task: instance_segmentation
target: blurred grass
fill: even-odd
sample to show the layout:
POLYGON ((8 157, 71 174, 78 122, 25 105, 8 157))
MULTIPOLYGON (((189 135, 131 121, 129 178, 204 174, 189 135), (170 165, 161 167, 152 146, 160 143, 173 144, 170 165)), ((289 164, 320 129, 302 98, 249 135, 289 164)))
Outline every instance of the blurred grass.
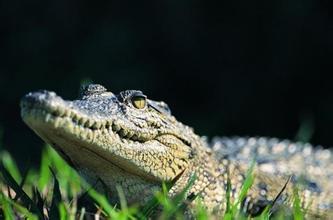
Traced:
MULTIPOLYGON (((0 219, 13 219, 17 218, 36 219, 143 219, 154 218, 165 219, 184 219, 184 213, 189 203, 196 198, 195 218, 201 220, 217 218, 208 214, 201 202, 201 196, 195 197, 188 196, 186 199, 187 192, 194 182, 196 178, 195 174, 191 177, 187 187, 179 194, 172 198, 167 196, 169 190, 172 185, 163 183, 161 192, 156 192, 155 197, 143 207, 133 206, 127 206, 126 197, 121 187, 117 187, 120 200, 120 207, 114 206, 109 203, 107 197, 99 193, 93 189, 50 147, 46 146, 43 151, 39 170, 29 170, 26 174, 22 175, 19 170, 10 154, 4 151, 0 152, 0 219), (158 210, 158 217, 156 214, 158 210)), ((227 210, 223 219, 249 219, 242 214, 241 207, 241 202, 245 197, 254 180, 252 173, 254 162, 246 175, 246 179, 240 193, 240 197, 231 203, 230 194, 230 190, 227 194, 227 210)), ((300 201, 296 199, 293 207, 294 219, 303 219, 303 214, 300 207, 300 201)), ((270 213, 268 209, 255 219, 270 219, 270 213)), ((279 215, 279 219, 283 219, 287 215, 283 213, 279 215)))
POLYGON ((3 139, 3 135, 4 131, 2 126, 0 123, 0 151, 2 151, 3 147, 2 148, 3 139))
POLYGON ((97 216, 114 219, 147 219, 149 215, 153 214, 155 209, 160 205, 164 206, 161 216, 165 219, 182 215, 181 208, 181 203, 185 196, 185 192, 172 199, 167 198, 167 192, 169 188, 164 184, 162 192, 157 192, 154 200, 139 210, 137 206, 127 206, 126 198, 120 186, 117 189, 120 198, 120 207, 115 207, 110 204, 105 196, 99 193, 90 187, 51 147, 47 146, 43 150, 40 168, 39 170, 31 170, 24 176, 21 175, 17 166, 12 157, 6 152, 1 152, 0 157, 1 162, 0 169, 1 178, 0 185, 1 189, 0 200, 0 218, 11 219, 18 217, 33 219, 85 219, 89 216, 97 216), (93 206, 93 211, 90 210, 93 206))

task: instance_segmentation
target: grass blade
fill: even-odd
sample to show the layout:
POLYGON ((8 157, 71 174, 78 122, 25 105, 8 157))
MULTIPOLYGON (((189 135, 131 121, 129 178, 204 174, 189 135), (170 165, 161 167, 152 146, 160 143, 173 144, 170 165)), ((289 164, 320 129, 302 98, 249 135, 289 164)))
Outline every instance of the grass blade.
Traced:
POLYGON ((26 207, 30 210, 34 212, 39 218, 40 219, 44 219, 43 210, 40 210, 34 202, 24 191, 18 184, 8 171, 6 169, 3 165, 4 164, 0 163, 0 171, 5 181, 15 192, 15 193, 19 195, 19 197, 24 205, 26 207))
POLYGON ((50 209, 49 214, 50 219, 60 219, 59 211, 58 207, 62 200, 61 195, 59 184, 58 180, 53 170, 50 167, 50 170, 53 176, 54 181, 53 192, 51 205, 50 209))

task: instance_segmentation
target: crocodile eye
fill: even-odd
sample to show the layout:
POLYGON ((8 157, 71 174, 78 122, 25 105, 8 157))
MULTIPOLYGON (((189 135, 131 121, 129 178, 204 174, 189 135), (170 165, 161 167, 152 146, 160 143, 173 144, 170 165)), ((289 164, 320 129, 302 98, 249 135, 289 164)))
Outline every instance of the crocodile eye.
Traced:
POLYGON ((135 95, 137 96, 133 96, 131 99, 131 101, 134 107, 138 109, 142 109, 145 108, 146 104, 147 100, 146 102, 146 98, 147 97, 143 96, 135 95))

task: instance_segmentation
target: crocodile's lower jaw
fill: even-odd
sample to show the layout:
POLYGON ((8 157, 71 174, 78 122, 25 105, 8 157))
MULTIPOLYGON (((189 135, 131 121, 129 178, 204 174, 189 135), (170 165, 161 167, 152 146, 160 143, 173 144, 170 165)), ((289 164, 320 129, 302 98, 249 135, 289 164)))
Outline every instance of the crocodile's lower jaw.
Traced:
MULTIPOLYGON (((152 188, 158 189, 160 185, 160 181, 136 168, 132 166, 125 164, 124 161, 120 162, 118 158, 102 148, 95 146, 94 138, 100 138, 96 135, 103 135, 104 130, 93 133, 87 128, 73 124, 69 117, 61 117, 55 116, 41 109, 24 109, 22 112, 22 118, 43 140, 53 146, 68 163, 78 170, 81 175, 85 177, 88 182, 96 187, 101 191, 105 191, 105 185, 108 186, 109 191, 107 192, 112 200, 117 201, 117 196, 116 185, 121 185, 124 191, 131 199, 129 203, 141 202, 142 195, 137 195, 137 190, 141 191, 145 198, 149 198, 149 194, 152 194, 152 188)), ((109 132, 108 136, 112 135, 118 139, 117 135, 109 132)))
POLYGON ((129 175, 138 176, 150 182, 162 182, 159 179, 143 171, 122 158, 111 152, 120 147, 121 137, 111 129, 96 129, 94 130, 73 122, 73 119, 68 115, 58 116, 42 108, 34 107, 22 108, 21 114, 24 121, 46 142, 53 146, 63 157, 66 160, 80 171, 81 167, 88 167, 92 173, 101 172, 110 173, 114 176, 107 179, 119 179, 115 174, 116 172, 110 172, 110 170, 118 169, 117 172, 125 173, 129 175), (112 143, 118 146, 102 146, 98 144, 103 143, 103 139, 105 143, 112 143), (99 143, 95 143, 98 139, 99 143), (80 154, 76 153, 80 150, 80 154), (95 155, 93 159, 91 155, 95 155), (105 167, 105 169, 101 169, 101 167, 105 167))

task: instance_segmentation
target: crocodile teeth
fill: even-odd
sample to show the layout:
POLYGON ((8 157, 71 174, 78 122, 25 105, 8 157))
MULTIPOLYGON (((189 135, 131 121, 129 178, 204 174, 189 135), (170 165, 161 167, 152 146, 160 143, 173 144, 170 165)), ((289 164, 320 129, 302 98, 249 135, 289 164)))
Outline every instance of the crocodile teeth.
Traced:
POLYGON ((102 122, 95 121, 91 127, 94 129, 100 129, 102 124, 100 123, 102 122))
POLYGON ((115 130, 113 131, 117 132, 122 128, 120 126, 116 124, 112 124, 112 130, 115 130))
POLYGON ((66 109, 63 116, 67 117, 70 116, 71 112, 67 110, 66 109))
POLYGON ((79 118, 75 113, 72 119, 74 122, 78 123, 79 122, 79 118))
POLYGON ((132 134, 134 135, 130 138, 135 141, 139 140, 138 135, 136 134, 132 134))
POLYGON ((54 125, 56 128, 59 127, 60 123, 61 123, 61 119, 59 118, 55 118, 54 123, 54 125))
POLYGON ((115 138, 120 139, 120 135, 119 137, 118 133, 114 133, 115 138))
POLYGON ((81 118, 80 118, 78 123, 81 125, 84 125, 87 120, 87 119, 83 117, 81 118))
POLYGON ((143 136, 139 136, 138 139, 138 141, 145 141, 145 137, 143 136))
POLYGON ((52 117, 51 114, 47 114, 45 118, 46 123, 47 122, 50 121, 51 117, 52 117))
POLYGON ((126 137, 127 133, 124 129, 122 129, 119 131, 119 135, 122 137, 126 137))
POLYGON ((130 138, 128 139, 132 138, 133 134, 133 132, 129 131, 128 130, 126 137, 126 138, 130 138))
MULTIPOLYGON (((122 139, 128 139, 127 141, 131 140, 132 141, 144 141, 145 139, 144 137, 137 134, 133 131, 122 128, 119 124, 113 122, 115 122, 116 121, 110 119, 106 121, 105 121, 90 119, 87 117, 79 117, 75 112, 71 111, 67 111, 67 112, 64 111, 60 113, 62 114, 69 117, 70 117, 72 122, 76 123, 82 129, 86 128, 89 129, 88 134, 87 132, 87 137, 89 140, 93 140, 96 133, 100 131, 101 129, 105 129, 105 132, 109 131, 112 134, 116 137, 122 139)), ((52 119, 52 115, 50 115, 49 118, 47 116, 47 120, 51 120, 52 119)))
POLYGON ((100 128, 105 129, 106 122, 104 121, 99 121, 100 125, 100 128))
POLYGON ((90 130, 88 130, 87 134, 87 138, 88 140, 92 140, 93 136, 93 132, 90 130))
POLYGON ((84 127, 89 128, 89 119, 88 119, 83 123, 85 124, 82 124, 84 127))
POLYGON ((75 113, 72 111, 70 111, 68 117, 72 118, 73 120, 75 113))
POLYGON ((88 118, 84 125, 85 127, 90 128, 91 128, 94 123, 94 121, 89 119, 88 118))
POLYGON ((54 113, 55 115, 60 117, 64 115, 65 111, 64 109, 60 108, 59 108, 55 110, 54 113))
POLYGON ((112 128, 112 121, 107 121, 105 126, 108 130, 111 126, 112 128))

